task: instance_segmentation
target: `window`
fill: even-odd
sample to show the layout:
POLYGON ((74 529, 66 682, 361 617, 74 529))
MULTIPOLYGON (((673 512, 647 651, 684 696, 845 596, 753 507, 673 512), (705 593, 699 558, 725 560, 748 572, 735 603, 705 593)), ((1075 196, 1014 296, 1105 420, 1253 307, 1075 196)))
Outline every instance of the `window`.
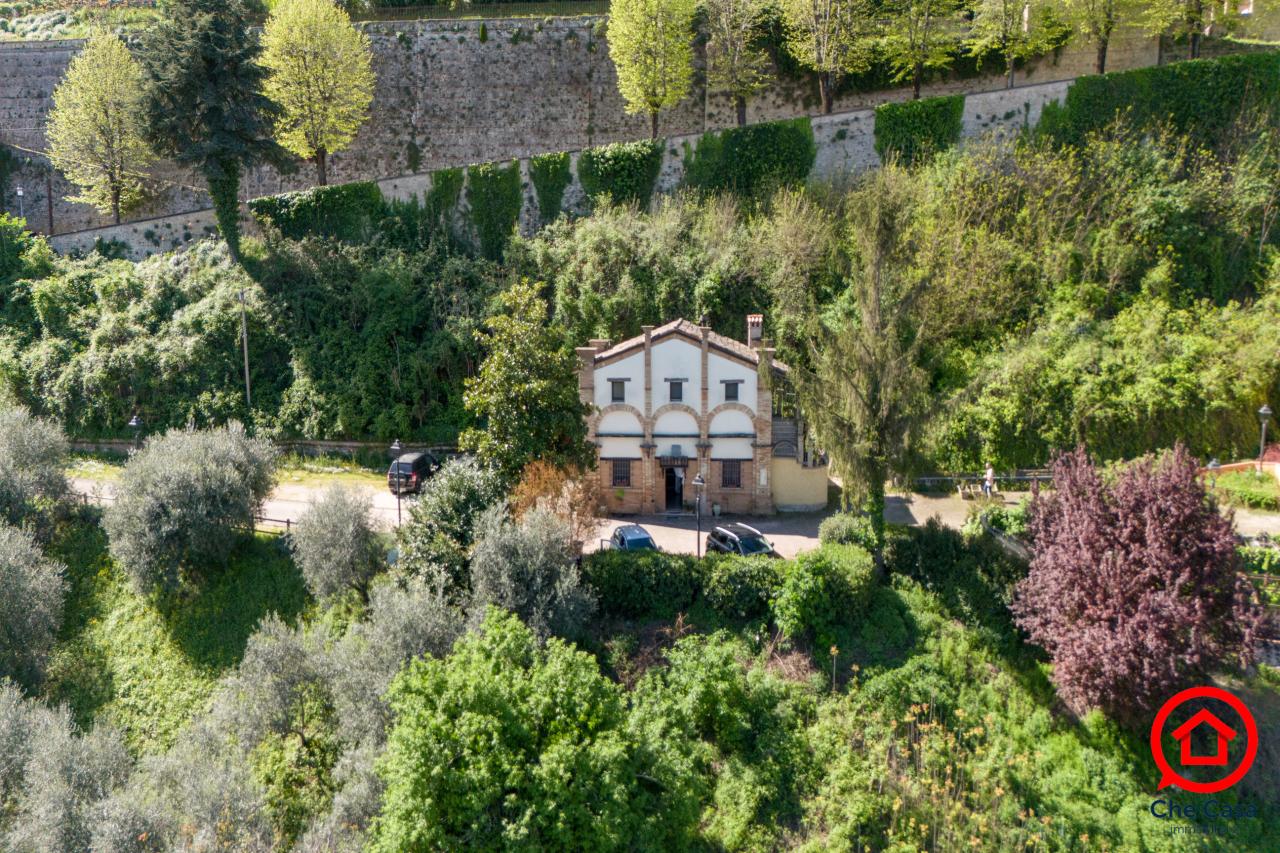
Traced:
POLYGON ((683 380, 669 380, 669 400, 673 402, 679 402, 683 401, 683 380))
POLYGON ((612 486, 615 487, 627 488, 631 486, 631 460, 627 459, 612 460, 612 486))
POLYGON ((730 382, 725 384, 725 401, 739 401, 739 382, 730 382))
POLYGON ((625 381, 621 380, 611 380, 611 402, 625 402, 625 381))
POLYGON ((741 460, 726 460, 721 463, 721 488, 741 488, 741 460))

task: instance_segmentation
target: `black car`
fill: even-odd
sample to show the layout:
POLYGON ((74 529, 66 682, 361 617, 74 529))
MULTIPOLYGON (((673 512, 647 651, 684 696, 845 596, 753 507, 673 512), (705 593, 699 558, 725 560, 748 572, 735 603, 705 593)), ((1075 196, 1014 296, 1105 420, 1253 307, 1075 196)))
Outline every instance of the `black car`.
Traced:
POLYGON ((762 555, 776 558, 780 557, 769 540, 759 531, 747 525, 739 523, 731 523, 714 528, 708 535, 706 545, 707 554, 715 552, 744 556, 753 556, 762 555))
POLYGON ((642 526, 634 524, 619 526, 613 533, 607 544, 610 549, 627 551, 658 550, 657 546, 652 537, 642 526))
POLYGON ((419 492, 423 484, 439 466, 438 461, 428 452, 410 452, 402 455, 392 462, 387 474, 388 486, 392 494, 415 494, 419 492))

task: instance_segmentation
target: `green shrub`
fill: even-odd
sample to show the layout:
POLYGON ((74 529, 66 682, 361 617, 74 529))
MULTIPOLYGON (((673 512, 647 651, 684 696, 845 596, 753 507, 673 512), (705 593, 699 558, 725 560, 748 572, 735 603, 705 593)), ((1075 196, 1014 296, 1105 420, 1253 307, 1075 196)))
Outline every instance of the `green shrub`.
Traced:
POLYGON ((446 168, 431 173, 431 189, 426 193, 425 203, 429 214, 437 218, 446 218, 457 207, 464 181, 463 168, 446 168))
POLYGON ((701 591, 701 580, 698 563, 691 556, 651 551, 630 552, 618 550, 603 550, 584 557, 582 564, 583 579, 596 595, 602 613, 612 616, 637 619, 646 617, 669 618, 686 609, 701 591))
POLYGON ((489 259, 499 260, 520 214, 523 198, 518 161, 513 160, 506 167, 493 163, 469 167, 467 171, 468 179, 467 198, 471 213, 471 219, 476 229, 481 253, 489 259))
POLYGON ((624 204, 633 202, 643 209, 648 206, 662 162, 663 143, 658 141, 621 142, 585 150, 580 155, 578 165, 578 177, 587 196, 592 199, 601 194, 608 194, 615 203, 624 204))
POLYGON ((1268 547, 1242 547, 1238 549, 1241 560, 1241 566, 1243 571, 1255 574, 1269 574, 1280 575, 1280 549, 1268 547))
POLYGON ((836 632, 839 627, 855 624, 865 614, 871 594, 875 586, 872 559, 867 551, 855 545, 828 544, 817 550, 804 553, 786 565, 780 587, 772 603, 774 622, 786 637, 810 641, 817 652, 821 654, 836 641, 836 632))
POLYGON ((1081 145, 1088 133, 1102 128, 1124 112, 1139 127, 1168 122, 1176 131, 1190 135, 1194 142, 1211 146, 1220 140, 1244 109, 1252 105, 1275 105, 1280 91, 1280 52, 1271 51, 1227 56, 1210 60, 1197 60, 1078 78, 1070 87, 1063 104, 1046 104, 1037 131, 1060 143, 1081 145))
POLYGON ((374 182, 355 182, 347 184, 315 187, 307 190, 263 197, 249 201, 249 208, 256 221, 264 227, 273 227, 288 239, 302 239, 309 236, 330 237, 347 242, 357 243, 366 240, 374 231, 384 212, 384 198, 374 182))
POLYGON ((1273 475, 1251 471, 1237 471, 1218 475, 1214 487, 1217 494, 1223 502, 1229 505, 1251 509, 1280 510, 1280 484, 1273 475))
POLYGON ((902 163, 911 164, 951 147, 961 138, 964 96, 954 95, 895 103, 885 103, 876 108, 874 133, 876 151, 883 158, 896 154, 902 163))
POLYGON ((729 129, 722 132, 708 132, 702 136, 695 150, 685 156, 684 186, 712 192, 731 191, 744 196, 768 191, 780 185, 793 185, 805 181, 812 167, 817 153, 809 117, 729 129))
POLYGON ((781 582, 779 560, 762 556, 748 557, 709 555, 704 563, 706 599, 712 608, 724 617, 739 620, 754 620, 768 615, 770 604, 781 582))
POLYGON ((874 533, 870 520, 865 514, 854 512, 841 512, 828 517, 819 524, 819 539, 822 544, 855 545, 870 549, 874 543, 874 533))
POLYGON ((572 180, 570 155, 566 152, 535 155, 530 162, 530 176, 534 186, 539 208, 540 219, 544 223, 553 221, 560 215, 564 191, 572 180))

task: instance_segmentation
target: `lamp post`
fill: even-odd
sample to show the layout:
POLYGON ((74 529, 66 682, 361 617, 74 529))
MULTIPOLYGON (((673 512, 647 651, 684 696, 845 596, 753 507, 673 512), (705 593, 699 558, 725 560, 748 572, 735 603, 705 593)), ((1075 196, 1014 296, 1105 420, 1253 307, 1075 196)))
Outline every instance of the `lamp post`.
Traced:
MULTIPOLYGON (((395 491, 397 502, 397 529, 401 524, 401 486, 400 477, 401 473, 398 467, 394 467, 394 475, 395 491)), ((395 439, 390 449, 392 465, 396 466, 396 462, 400 457, 402 450, 402 445, 399 439, 395 439)))
POLYGON ((139 440, 140 436, 140 430, 142 426, 142 422, 138 415, 134 413, 129 421, 127 425, 133 431, 133 443, 135 451, 139 448, 140 444, 139 440))
POLYGON ((1207 467, 1210 475, 1211 487, 1216 489, 1216 481, 1219 469, 1220 469, 1220 461, 1215 457, 1210 459, 1206 467, 1207 467))
POLYGON ((696 550, 697 557, 700 558, 702 545, 701 538, 701 506, 702 492, 705 485, 705 481, 700 471, 695 477, 692 484, 695 488, 695 512, 697 529, 696 550))
POLYGON ((248 415, 252 408, 250 383, 246 309, 246 302, 245 289, 240 289, 238 295, 240 306, 241 339, 244 365, 244 379, 246 391, 246 411, 248 415))
POLYGON ((1267 425, 1272 415, 1272 411, 1266 403, 1258 410, 1258 416, 1260 421, 1261 429, 1260 448, 1258 460, 1260 471, 1265 453, 1267 425))
POLYGON ((16 194, 19 210, 19 218, 25 219, 24 206, 24 189, 19 185, 16 189, 16 194))

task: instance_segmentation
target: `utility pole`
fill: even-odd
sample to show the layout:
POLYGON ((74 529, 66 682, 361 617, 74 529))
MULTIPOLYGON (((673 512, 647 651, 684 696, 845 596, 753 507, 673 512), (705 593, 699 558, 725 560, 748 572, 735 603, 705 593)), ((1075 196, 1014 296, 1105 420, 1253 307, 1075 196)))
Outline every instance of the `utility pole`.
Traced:
POLYGON ((239 299, 241 310, 241 335, 244 364, 244 376, 246 395, 246 406, 248 412, 252 406, 251 396, 247 331, 247 325, 245 301, 245 292, 243 288, 239 292, 239 299))

